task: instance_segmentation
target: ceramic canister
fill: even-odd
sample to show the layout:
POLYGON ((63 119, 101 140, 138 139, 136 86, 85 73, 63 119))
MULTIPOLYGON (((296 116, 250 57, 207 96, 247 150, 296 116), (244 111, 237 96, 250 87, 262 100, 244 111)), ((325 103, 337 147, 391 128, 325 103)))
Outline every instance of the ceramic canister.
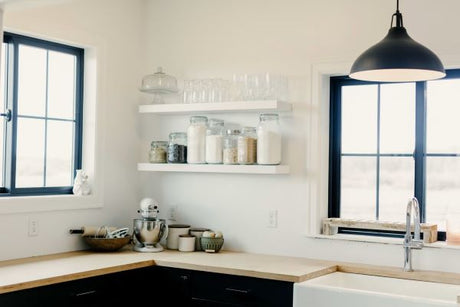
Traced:
POLYGON ((196 238, 195 245, 195 249, 196 251, 200 251, 202 250, 201 248, 200 239, 204 231, 210 231, 210 229, 204 228, 191 228, 190 231, 190 235, 195 236, 196 238))
POLYGON ((177 250, 179 246, 179 235, 186 235, 189 233, 190 225, 180 224, 172 224, 168 226, 167 248, 170 249, 177 250))
POLYGON ((195 236, 190 235, 186 234, 188 235, 179 235, 178 247, 179 251, 184 252, 193 252, 195 249, 195 243, 196 239, 195 236))

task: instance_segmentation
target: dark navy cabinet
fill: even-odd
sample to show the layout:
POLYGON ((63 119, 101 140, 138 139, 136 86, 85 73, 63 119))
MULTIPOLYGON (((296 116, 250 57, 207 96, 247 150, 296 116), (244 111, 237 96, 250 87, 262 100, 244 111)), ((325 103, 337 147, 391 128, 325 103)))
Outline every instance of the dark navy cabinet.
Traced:
POLYGON ((157 272, 166 282, 161 285, 162 298, 167 298, 163 303, 172 303, 176 306, 254 306, 277 307, 292 306, 293 300, 293 283, 257 278, 190 270, 177 269, 173 268, 157 267, 157 272))
POLYGON ((264 279, 173 268, 155 266, 146 268, 136 269, 66 282, 3 294, 0 295, 0 307, 98 307, 129 306, 140 303, 150 306, 164 305, 171 306, 243 306, 285 307, 292 306, 293 300, 293 283, 264 279))
POLYGON ((154 274, 154 267, 149 267, 87 278, 24 290, 2 294, 0 296, 0 307, 106 307, 121 306, 126 304, 128 306, 143 295, 147 295, 152 293, 152 284, 148 282, 148 276, 154 274))

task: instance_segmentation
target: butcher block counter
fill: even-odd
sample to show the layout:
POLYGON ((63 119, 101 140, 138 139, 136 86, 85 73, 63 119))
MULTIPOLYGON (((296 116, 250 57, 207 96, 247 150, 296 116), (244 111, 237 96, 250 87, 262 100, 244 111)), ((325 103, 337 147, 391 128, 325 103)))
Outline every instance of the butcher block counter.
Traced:
POLYGON ((218 253, 165 251, 157 253, 140 253, 127 248, 117 252, 101 253, 90 251, 79 251, 4 261, 0 262, 0 293, 4 293, 80 279, 151 266, 158 266, 260 278, 291 282, 300 282, 337 271, 410 279, 456 284, 460 284, 460 274, 428 271, 403 272, 400 268, 375 266, 308 259, 304 258, 222 251, 218 253))

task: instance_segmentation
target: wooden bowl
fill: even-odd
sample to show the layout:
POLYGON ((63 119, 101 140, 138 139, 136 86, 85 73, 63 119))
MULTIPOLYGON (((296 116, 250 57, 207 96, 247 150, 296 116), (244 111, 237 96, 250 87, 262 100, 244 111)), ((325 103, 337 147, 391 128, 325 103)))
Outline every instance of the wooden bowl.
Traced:
POLYGON ((105 238, 90 236, 85 236, 83 237, 85 241, 90 247, 92 250, 99 251, 116 251, 120 249, 126 245, 131 241, 131 237, 132 236, 128 235, 126 237, 120 238, 105 238))

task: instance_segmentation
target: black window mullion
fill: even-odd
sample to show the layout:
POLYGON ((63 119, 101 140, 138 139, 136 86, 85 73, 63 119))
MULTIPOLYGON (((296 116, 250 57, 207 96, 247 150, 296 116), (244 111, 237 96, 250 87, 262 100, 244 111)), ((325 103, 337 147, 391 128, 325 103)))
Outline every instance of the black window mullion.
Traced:
POLYGON ((72 177, 72 184, 74 178, 76 174, 76 170, 82 168, 82 156, 83 148, 82 150, 83 138, 83 95, 84 85, 83 81, 84 71, 84 56, 83 51, 81 48, 79 52, 76 56, 75 69, 76 73, 75 80, 75 111, 74 138, 74 154, 73 165, 74 173, 72 177))
POLYGON ((44 151, 43 182, 43 187, 46 187, 46 183, 47 163, 47 153, 48 131, 48 109, 49 87, 49 50, 47 50, 46 55, 46 74, 45 81, 46 79, 45 90, 45 118, 44 123, 45 127, 44 132, 44 151))
POLYGON ((340 82, 331 79, 330 114, 330 123, 334 123, 330 125, 329 138, 330 138, 329 155, 329 182, 328 191, 329 197, 328 210, 329 210, 328 217, 340 217, 340 207, 341 187, 340 183, 341 173, 341 131, 342 121, 341 108, 342 92, 340 82))
POLYGON ((377 89, 377 146, 376 151, 377 149, 376 162, 376 201, 375 216, 376 220, 379 220, 380 202, 380 141, 381 133, 380 135, 381 119, 381 86, 382 85, 378 84, 377 89))
POLYGON ((415 139, 416 137, 415 144, 414 158, 415 164, 415 172, 414 176, 415 180, 414 185, 414 196, 418 199, 420 207, 420 217, 422 222, 426 221, 425 193, 426 187, 426 132, 427 114, 426 105, 427 107, 426 98, 426 82, 416 82, 416 104, 415 139))
POLYGON ((18 117, 18 78, 19 60, 18 62, 19 54, 19 43, 13 38, 11 38, 13 51, 13 56, 10 63, 12 64, 12 87, 11 108, 12 112, 11 129, 11 139, 8 143, 7 150, 10 154, 11 158, 9 165, 9 172, 10 178, 9 182, 10 186, 9 191, 10 193, 14 193, 16 186, 16 165, 17 139, 18 117))

